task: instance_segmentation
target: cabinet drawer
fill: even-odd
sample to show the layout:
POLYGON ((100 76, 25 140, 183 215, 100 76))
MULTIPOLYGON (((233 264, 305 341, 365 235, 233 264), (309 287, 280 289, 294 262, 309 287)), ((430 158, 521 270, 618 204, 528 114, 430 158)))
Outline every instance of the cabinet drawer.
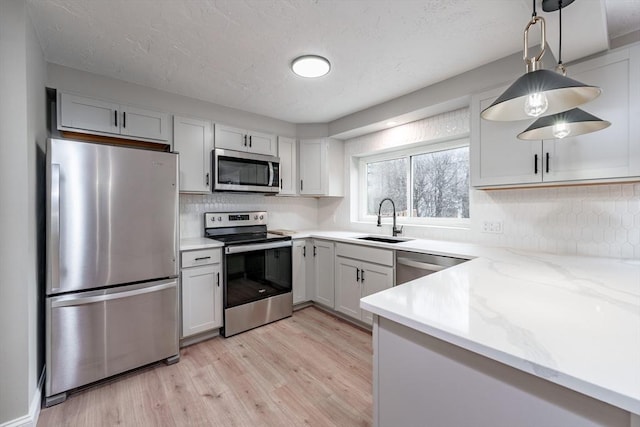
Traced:
POLYGON ((336 255, 365 261, 389 266, 393 266, 393 251, 391 250, 374 248, 367 246, 354 245, 350 244, 336 243, 336 255))
POLYGON ((189 251, 185 251, 181 252, 181 267, 184 268, 203 265, 219 263, 221 260, 221 250, 217 248, 210 249, 196 250, 189 251))

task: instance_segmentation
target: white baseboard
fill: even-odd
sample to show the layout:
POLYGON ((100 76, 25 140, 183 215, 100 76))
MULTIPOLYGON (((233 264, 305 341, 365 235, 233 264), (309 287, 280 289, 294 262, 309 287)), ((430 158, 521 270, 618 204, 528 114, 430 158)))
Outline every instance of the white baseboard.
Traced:
POLYGON ((31 401, 28 414, 1 424, 0 427, 36 427, 40 413, 42 394, 45 376, 45 371, 43 368, 38 384, 31 401))

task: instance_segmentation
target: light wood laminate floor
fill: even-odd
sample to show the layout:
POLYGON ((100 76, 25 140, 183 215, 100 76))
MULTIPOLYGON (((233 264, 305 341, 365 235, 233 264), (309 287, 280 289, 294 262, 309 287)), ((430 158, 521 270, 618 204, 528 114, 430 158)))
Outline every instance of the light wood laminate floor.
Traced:
POLYGON ((292 317, 228 338, 219 337, 181 349, 181 362, 170 366, 156 365, 121 376, 110 382, 101 384, 73 394, 63 403, 41 411, 38 426, 189 426, 367 426, 372 424, 372 357, 371 334, 313 307, 309 307, 294 313, 292 317))

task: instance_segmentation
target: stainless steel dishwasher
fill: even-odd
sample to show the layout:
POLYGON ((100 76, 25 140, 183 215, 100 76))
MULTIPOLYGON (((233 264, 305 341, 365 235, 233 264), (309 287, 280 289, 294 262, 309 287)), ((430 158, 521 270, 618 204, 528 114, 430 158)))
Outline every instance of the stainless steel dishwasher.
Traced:
POLYGON ((395 285, 399 285, 462 263, 469 260, 466 259, 431 254, 401 251, 396 251, 396 276, 395 285))

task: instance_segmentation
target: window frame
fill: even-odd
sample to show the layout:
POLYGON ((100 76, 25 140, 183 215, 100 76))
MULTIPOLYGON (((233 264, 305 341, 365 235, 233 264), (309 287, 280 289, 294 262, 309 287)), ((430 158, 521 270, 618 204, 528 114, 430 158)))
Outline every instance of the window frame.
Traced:
MULTIPOLYGON (((413 202, 411 171, 412 167, 411 156, 466 147, 470 148, 470 136, 458 137, 441 141, 421 143, 407 147, 400 147, 396 149, 360 156, 358 163, 358 202, 357 207, 358 213, 357 217, 360 222, 377 223, 377 215, 367 215, 367 164, 377 162, 405 158, 409 158, 409 165, 407 172, 407 198, 409 210, 412 210, 413 202)), ((397 216, 397 223, 401 225, 412 225, 451 228, 470 228, 471 204, 470 199, 469 218, 440 218, 430 217, 426 218, 397 216)), ((469 191, 471 194, 471 188, 469 184, 469 191)))

